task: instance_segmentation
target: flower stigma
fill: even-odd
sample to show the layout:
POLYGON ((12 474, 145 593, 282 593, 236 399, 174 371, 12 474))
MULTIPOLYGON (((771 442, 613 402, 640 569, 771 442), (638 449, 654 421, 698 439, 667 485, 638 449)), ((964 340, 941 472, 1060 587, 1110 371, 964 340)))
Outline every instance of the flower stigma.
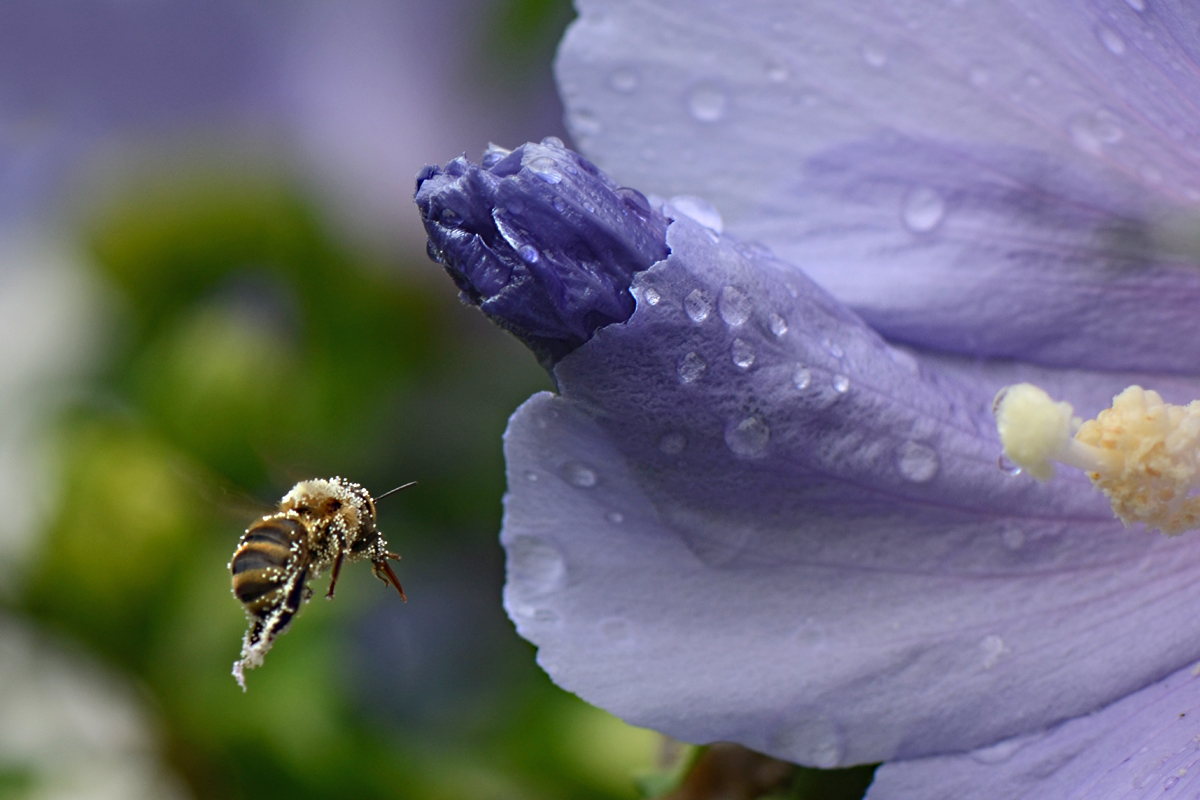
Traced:
POLYGON ((1081 469, 1108 498, 1115 514, 1128 526, 1139 522, 1170 536, 1200 527, 1200 427, 1200 400, 1182 406, 1166 403, 1157 392, 1131 385, 1115 397, 1111 408, 1101 411, 1095 420, 1080 421, 1070 403, 1053 400, 1042 388, 1026 383, 1006 387, 997 394, 993 407, 1005 456, 1040 481, 1048 481, 1055 475, 1055 462, 1081 469))

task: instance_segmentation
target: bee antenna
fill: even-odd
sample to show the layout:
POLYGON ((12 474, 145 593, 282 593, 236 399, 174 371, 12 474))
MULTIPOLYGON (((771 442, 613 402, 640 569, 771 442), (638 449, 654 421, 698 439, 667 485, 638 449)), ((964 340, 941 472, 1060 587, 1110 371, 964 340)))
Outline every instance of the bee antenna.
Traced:
POLYGON ((408 488, 417 484, 416 480, 408 483, 398 486, 379 495, 374 498, 375 502, 377 503, 384 498, 388 496, 396 493, 404 489, 408 488))

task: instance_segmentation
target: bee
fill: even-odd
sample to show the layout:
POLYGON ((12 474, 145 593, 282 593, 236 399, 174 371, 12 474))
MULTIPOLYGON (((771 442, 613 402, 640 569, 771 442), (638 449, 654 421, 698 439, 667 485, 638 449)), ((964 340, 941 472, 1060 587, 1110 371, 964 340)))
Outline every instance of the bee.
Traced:
MULTIPOLYGON (((244 670, 260 666, 275 639, 287 630, 301 605, 313 595, 308 582, 332 567, 331 581, 326 596, 332 599, 343 562, 370 559, 375 576, 396 587, 402 599, 406 600, 401 584, 387 560, 401 557, 388 551, 386 542, 376 527, 376 500, 359 484, 337 477, 298 482, 281 500, 277 511, 251 524, 241 538, 228 566, 232 574, 233 595, 243 604, 250 621, 239 660, 233 665, 233 675, 245 692, 244 670)), ((386 492, 380 499, 415 484, 409 483, 386 492)))

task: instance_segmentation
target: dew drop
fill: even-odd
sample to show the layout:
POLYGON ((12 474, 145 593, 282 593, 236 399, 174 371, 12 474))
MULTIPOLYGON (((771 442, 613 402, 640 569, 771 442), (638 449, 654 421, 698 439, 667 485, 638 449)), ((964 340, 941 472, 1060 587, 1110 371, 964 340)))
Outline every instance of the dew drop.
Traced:
POLYGON ((849 390, 850 382, 849 377, 839 374, 834 376, 832 387, 840 394, 844 394, 849 390))
POLYGON ((751 301, 743 292, 732 286, 727 286, 722 289, 718 302, 718 312, 722 319, 730 326, 738 326, 743 324, 749 319, 752 309, 751 301))
POLYGON ((517 253, 521 260, 530 265, 537 263, 540 257, 537 249, 530 245, 523 245, 517 249, 517 253))
POLYGON ((1177 784, 1179 780, 1179 776, 1168 776, 1163 783, 1163 790, 1166 791, 1172 788, 1177 784))
POLYGON ((600 630, 605 639, 612 641, 622 641, 628 639, 630 635, 630 625, 624 619, 608 619, 600 622, 600 630))
POLYGON ((695 381, 703 374, 707 367, 707 364, 701 356, 695 352, 690 352, 679 362, 678 369, 679 377, 682 383, 689 384, 695 381))
POLYGON ((1002 541, 1006 548, 1013 551, 1018 550, 1024 545, 1026 538, 1024 531, 1019 528, 1007 528, 1001 535, 1002 541))
POLYGON ((658 445, 660 452, 669 455, 677 455, 683 452, 687 444, 686 436, 682 433, 678 432, 670 432, 663 435, 660 439, 658 445))
POLYGON ((841 359, 844 355, 843 349, 838 345, 829 339, 825 339, 823 343, 830 355, 837 359, 841 359))
POLYGON ((595 213, 596 209, 594 205, 590 202, 586 201, 584 203, 584 208, 590 213, 595 213))
POLYGON ((700 289, 695 289, 687 295, 684 302, 685 312, 692 321, 696 323, 700 323, 706 320, 710 314, 712 309, 712 303, 708 293, 700 289))
POLYGON ((1007 475, 1012 476, 1016 476, 1021 474, 1022 468, 1009 460, 1007 457, 1002 454, 998 457, 997 464, 998 468, 1007 475))
POLYGON ((648 288, 644 291, 643 296, 648 305, 653 306, 657 306, 661 300, 661 295, 655 288, 648 288))
POLYGON ((634 69, 627 67, 616 68, 610 75, 608 83, 611 89, 619 93, 626 94, 630 94, 637 90, 640 84, 640 77, 634 69))
POLYGON ((451 227, 457 227, 462 224, 462 220, 461 216, 451 209, 447 208, 440 213, 440 221, 445 225, 451 227))
POLYGON ((612 524, 617 525, 624 523, 624 516, 621 512, 615 511, 610 511, 605 516, 606 520, 612 524))
POLYGON ((758 456, 765 450, 770 438, 770 429, 765 419, 757 415, 751 415, 729 425, 726 429, 724 436, 725 441, 728 447, 735 455, 748 458, 758 456))
POLYGON ((527 165, 530 170, 542 180, 552 185, 556 185, 562 181, 562 177, 557 170, 558 164, 554 159, 542 156, 531 160, 527 165))
POLYGON ((985 669, 990 669, 996 665, 1004 654, 1010 651, 1003 639, 997 635, 993 634, 985 637, 980 644, 980 647, 983 652, 983 665, 985 669))
POLYGON ((1007 761, 1028 742, 1028 737, 1019 736, 1010 739, 1004 740, 995 744, 975 750, 969 754, 972 760, 984 764, 999 764, 1007 761))
POLYGON ((1146 3, 1142 0, 1125 0, 1125 1, 1129 7, 1138 12, 1143 12, 1146 8, 1146 3))
POLYGON ((769 326, 772 333, 776 338, 782 338, 788 331, 789 327, 785 318, 778 314, 772 313, 769 317, 769 326))
POLYGON ((568 126, 576 137, 585 137, 596 136, 602 132, 603 126, 592 110, 576 109, 568 117, 568 126))
POLYGON ((731 347, 731 357, 734 364, 741 369, 748 369, 754 362, 756 357, 753 348, 750 344, 739 338, 735 338, 731 347))
POLYGON ((562 555, 556 547, 540 539, 530 536, 518 536, 507 547, 510 577, 519 588, 522 594, 531 595, 542 594, 560 587, 566 572, 566 566, 562 555))
POLYGON ((577 462, 570 462, 563 467, 563 477, 570 484, 579 488, 592 488, 596 486, 598 482, 598 477, 596 472, 591 468, 584 464, 577 462))
POLYGON ((881 68, 887 63, 888 57, 887 51, 877 44, 873 43, 864 44, 861 50, 861 54, 863 59, 866 64, 876 69, 881 68))
POLYGON ((566 205, 564 200, 561 197, 555 196, 552 201, 552 204, 555 210, 559 213, 565 213, 566 209, 566 205))
POLYGON ((489 146, 482 156, 481 162, 481 166, 486 169, 493 167, 511 153, 511 151, 489 143, 489 146))
POLYGON ((692 87, 687 98, 687 108, 692 117, 698 121, 706 123, 712 123, 718 121, 725 116, 728 103, 728 99, 724 91, 717 85, 710 82, 701 82, 692 87))
POLYGON ((899 447, 898 455, 897 468, 904 478, 915 483, 926 483, 930 481, 936 476, 939 469, 939 459, 935 450, 926 444, 910 441, 899 447))
POLYGON ((561 149, 565 148, 564 142, 559 137, 553 136, 547 136, 542 139, 540 143, 541 145, 549 147, 555 147, 561 149))
POLYGON ((1105 145, 1115 144, 1123 138, 1124 132, 1109 113, 1098 113, 1094 115, 1082 115, 1074 117, 1068 124, 1068 131, 1075 145, 1082 151, 1091 155, 1100 155, 1105 145))
POLYGON ((793 373, 792 378, 794 386, 799 390, 804 390, 810 385, 812 377, 810 370, 803 366, 798 366, 793 373))
POLYGON ((531 470, 527 470, 524 474, 525 479, 531 483, 539 481, 539 475, 535 471, 531 470))
POLYGON ((1126 47, 1125 42, 1116 31, 1104 26, 1097 28, 1096 35, 1100 41, 1108 51, 1114 55, 1120 56, 1124 54, 1126 47))
POLYGON ((917 187, 908 194, 903 203, 901 216, 904 226, 914 233, 925 233, 933 230, 939 225, 945 215, 945 202, 940 193, 929 187, 917 187))

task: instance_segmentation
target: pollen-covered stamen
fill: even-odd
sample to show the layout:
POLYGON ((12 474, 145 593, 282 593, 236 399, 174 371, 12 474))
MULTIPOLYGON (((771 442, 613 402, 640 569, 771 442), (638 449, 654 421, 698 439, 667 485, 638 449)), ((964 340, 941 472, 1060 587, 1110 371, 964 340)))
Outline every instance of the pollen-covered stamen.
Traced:
POLYGON ((1041 389, 1028 383, 1005 388, 997 396, 994 409, 1005 456, 1041 481, 1054 477, 1054 461, 1083 469, 1109 499, 1115 514, 1128 525, 1140 522, 1172 536, 1200 526, 1200 470, 1200 400, 1181 406, 1166 403, 1158 393, 1133 385, 1115 397, 1111 408, 1101 412, 1096 419, 1080 423, 1069 403, 1054 401, 1041 389))

